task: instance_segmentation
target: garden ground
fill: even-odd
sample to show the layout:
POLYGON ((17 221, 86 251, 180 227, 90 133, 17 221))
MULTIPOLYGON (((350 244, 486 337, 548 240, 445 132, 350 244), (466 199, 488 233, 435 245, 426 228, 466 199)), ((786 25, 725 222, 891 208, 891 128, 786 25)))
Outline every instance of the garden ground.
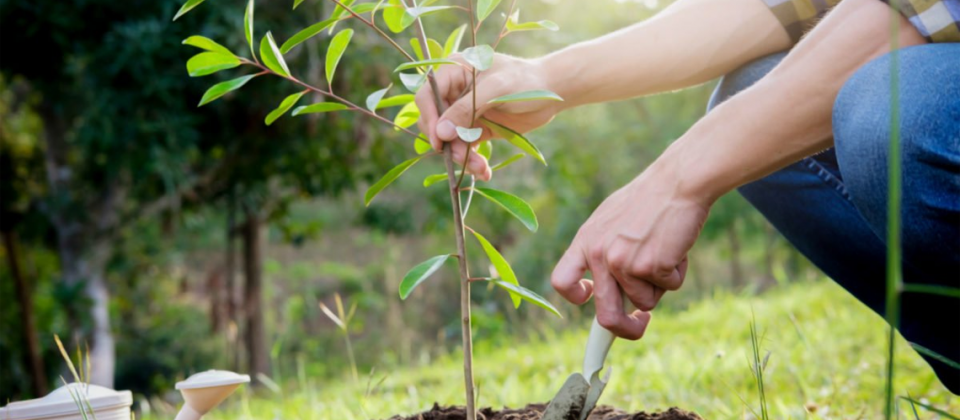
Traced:
MULTIPOLYGON (((884 400, 885 332, 884 321, 833 283, 818 280, 779 287, 758 296, 720 294, 682 311, 657 313, 647 336, 637 343, 616 342, 606 362, 615 370, 601 403, 632 411, 660 409, 677 406, 697 412, 707 419, 749 419, 759 410, 758 393, 748 360, 750 352, 750 323, 753 316, 763 337, 761 352, 769 354, 764 380, 770 416, 776 419, 880 419, 884 400)), ((448 357, 417 368, 378 369, 355 384, 345 374, 342 381, 318 383, 303 377, 289 379, 287 393, 245 390, 208 417, 212 419, 377 419, 428 409, 434 402, 459 403, 463 397, 460 360, 455 352, 448 357)), ((568 374, 579 370, 588 324, 582 330, 557 333, 547 330, 519 345, 507 346, 480 342, 474 351, 480 406, 517 406, 549 400, 568 374)), ((900 395, 909 395, 951 413, 960 413, 960 398, 950 394, 938 381, 922 359, 901 339, 897 344, 896 392, 900 395)), ((939 416, 919 409, 920 419, 935 419, 939 416)), ((915 417, 904 401, 900 412, 908 418, 915 417)), ((151 418, 164 418, 156 413, 151 418)))

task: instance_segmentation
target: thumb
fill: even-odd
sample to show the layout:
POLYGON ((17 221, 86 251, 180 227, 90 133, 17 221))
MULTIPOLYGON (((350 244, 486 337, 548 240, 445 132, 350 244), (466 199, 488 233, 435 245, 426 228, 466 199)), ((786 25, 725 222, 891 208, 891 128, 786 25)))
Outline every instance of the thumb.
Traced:
POLYGON ((455 127, 471 127, 474 119, 474 102, 477 106, 475 116, 477 120, 488 110, 492 108, 493 104, 486 104, 490 99, 497 96, 491 96, 493 86, 485 85, 481 84, 477 92, 476 102, 474 100, 473 93, 468 93, 454 103, 442 114, 436 127, 436 134, 439 139, 446 141, 451 141, 459 138, 455 127))

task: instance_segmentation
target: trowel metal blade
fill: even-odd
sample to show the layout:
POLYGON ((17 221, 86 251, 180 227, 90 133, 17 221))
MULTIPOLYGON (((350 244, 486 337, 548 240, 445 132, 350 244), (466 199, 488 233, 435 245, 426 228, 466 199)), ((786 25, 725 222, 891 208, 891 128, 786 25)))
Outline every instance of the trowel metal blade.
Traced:
POLYGON ((580 415, 578 420, 585 420, 595 408, 600 397, 609 380, 612 371, 612 367, 609 367, 601 380, 599 376, 599 372, 595 372, 592 376, 590 382, 590 386, 580 415))
POLYGON ((546 408, 541 420, 571 420, 576 419, 583 408, 590 388, 590 385, 581 373, 574 373, 568 377, 559 391, 546 408))

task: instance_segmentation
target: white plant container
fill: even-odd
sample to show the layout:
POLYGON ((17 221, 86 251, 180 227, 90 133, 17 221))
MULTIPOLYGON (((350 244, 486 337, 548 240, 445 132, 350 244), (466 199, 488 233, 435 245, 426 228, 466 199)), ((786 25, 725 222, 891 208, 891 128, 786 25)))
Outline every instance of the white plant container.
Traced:
MULTIPOLYGON (((84 420, 78 402, 83 406, 83 413, 89 413, 92 408, 97 420, 131 420, 131 414, 132 396, 130 391, 118 391, 95 385, 91 385, 75 382, 61 387, 42 398, 11 403, 4 407, 0 408, 0 420, 84 420)), ((88 414, 88 418, 93 418, 88 414)))

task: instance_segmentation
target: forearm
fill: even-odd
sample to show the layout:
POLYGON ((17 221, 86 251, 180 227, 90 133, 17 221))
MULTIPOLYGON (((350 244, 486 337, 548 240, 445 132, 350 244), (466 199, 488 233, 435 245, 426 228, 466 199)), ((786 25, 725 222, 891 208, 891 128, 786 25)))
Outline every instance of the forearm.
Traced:
MULTIPOLYGON (((683 181, 683 188, 690 194, 709 202, 738 186, 757 179, 813 153, 830 147, 832 143, 832 108, 838 92, 848 78, 861 66, 872 59, 890 51, 891 10, 878 0, 845 0, 799 44, 768 76, 715 109, 696 124, 665 152, 656 165, 676 173, 683 181)), ((923 37, 901 16, 898 43, 901 47, 925 43, 923 37)))
POLYGON ((593 40, 576 44, 540 59, 550 79, 549 85, 566 100, 562 105, 566 108, 589 103, 617 100, 677 89, 709 81, 738 67, 755 58, 789 48, 791 41, 784 28, 761 0, 680 0, 651 19, 593 40))

